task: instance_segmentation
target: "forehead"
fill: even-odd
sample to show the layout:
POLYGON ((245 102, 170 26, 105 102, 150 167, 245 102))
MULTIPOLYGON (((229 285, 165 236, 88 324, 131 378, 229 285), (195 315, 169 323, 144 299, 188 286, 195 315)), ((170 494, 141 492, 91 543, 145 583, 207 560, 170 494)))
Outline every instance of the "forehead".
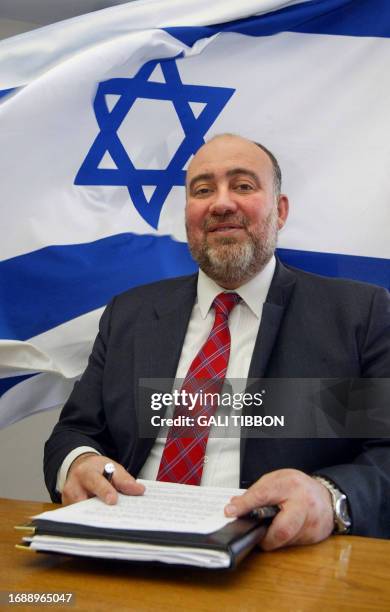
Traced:
POLYGON ((217 138, 202 146, 195 155, 187 171, 187 184, 198 175, 203 174, 211 174, 217 177, 225 175, 228 171, 237 168, 247 169, 257 175, 263 180, 273 180, 273 172, 272 163, 267 154, 252 142, 240 137, 226 137, 217 138))

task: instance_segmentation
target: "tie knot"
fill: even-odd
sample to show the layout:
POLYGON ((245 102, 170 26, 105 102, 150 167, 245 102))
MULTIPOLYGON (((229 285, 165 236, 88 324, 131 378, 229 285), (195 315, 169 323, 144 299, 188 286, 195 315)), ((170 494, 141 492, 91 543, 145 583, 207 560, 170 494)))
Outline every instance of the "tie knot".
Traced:
POLYGON ((215 310, 215 314, 222 314, 227 319, 231 311, 234 307, 240 300, 240 296, 237 293, 231 292, 229 293, 221 293, 214 298, 213 305, 215 310))

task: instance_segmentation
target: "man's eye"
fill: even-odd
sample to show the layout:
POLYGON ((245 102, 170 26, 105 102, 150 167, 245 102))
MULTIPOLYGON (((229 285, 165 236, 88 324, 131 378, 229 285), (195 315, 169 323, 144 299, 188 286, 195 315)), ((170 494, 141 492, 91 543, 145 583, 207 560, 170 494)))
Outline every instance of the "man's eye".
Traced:
POLYGON ((241 191, 251 191, 253 190, 253 186, 251 184, 247 183, 240 183, 235 186, 235 188, 236 190, 241 191))
POLYGON ((200 197, 209 195, 211 193, 211 189, 208 187, 199 187, 194 190, 194 195, 200 197))

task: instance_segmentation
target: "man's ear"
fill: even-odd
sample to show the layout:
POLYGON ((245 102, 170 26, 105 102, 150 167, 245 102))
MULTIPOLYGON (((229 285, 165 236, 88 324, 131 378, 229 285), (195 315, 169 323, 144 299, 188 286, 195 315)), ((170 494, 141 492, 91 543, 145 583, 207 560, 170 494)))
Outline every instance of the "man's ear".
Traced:
POLYGON ((287 196, 283 194, 282 193, 279 197, 278 203, 277 208, 278 206, 278 229, 281 230, 284 226, 286 222, 288 216, 289 210, 289 201, 287 196))

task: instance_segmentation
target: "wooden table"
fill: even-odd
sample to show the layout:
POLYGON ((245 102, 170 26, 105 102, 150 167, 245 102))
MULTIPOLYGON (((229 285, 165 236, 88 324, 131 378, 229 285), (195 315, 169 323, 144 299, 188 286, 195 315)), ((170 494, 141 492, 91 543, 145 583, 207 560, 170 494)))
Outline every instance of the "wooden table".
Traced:
MULTIPOLYGON (((12 527, 25 521, 32 515, 56 506, 35 502, 0 499, 1 530, 0 569, 0 591, 5 592, 74 593, 74 606, 56 605, 55 609, 115 612, 124 610, 145 611, 198 611, 227 612, 232 610, 241 612, 260 611, 304 611, 329 612, 349 610, 366 611, 390 611, 390 541, 347 536, 334 536, 322 543, 307 547, 295 548, 269 553, 253 552, 234 573, 219 573, 205 570, 142 566, 119 562, 76 558, 60 555, 39 554, 14 548, 22 536, 12 527)), ((6 608, 20 610, 47 609, 54 606, 15 606, 6 608)))

